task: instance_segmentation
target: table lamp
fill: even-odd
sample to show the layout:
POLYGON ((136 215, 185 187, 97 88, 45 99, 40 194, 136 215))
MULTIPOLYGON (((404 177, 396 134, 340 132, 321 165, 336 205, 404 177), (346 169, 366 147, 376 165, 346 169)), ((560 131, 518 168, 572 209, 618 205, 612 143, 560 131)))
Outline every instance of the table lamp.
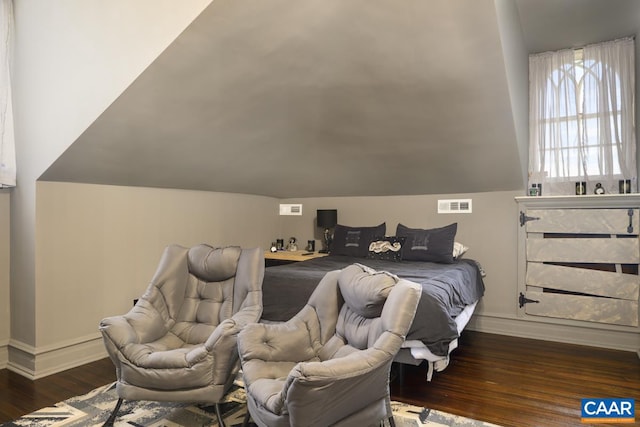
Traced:
POLYGON ((337 209, 317 209, 317 226, 323 228, 324 228, 323 241, 323 248, 318 252, 323 253, 329 253, 329 249, 331 244, 332 238, 332 234, 330 230, 332 228, 337 224, 337 209))

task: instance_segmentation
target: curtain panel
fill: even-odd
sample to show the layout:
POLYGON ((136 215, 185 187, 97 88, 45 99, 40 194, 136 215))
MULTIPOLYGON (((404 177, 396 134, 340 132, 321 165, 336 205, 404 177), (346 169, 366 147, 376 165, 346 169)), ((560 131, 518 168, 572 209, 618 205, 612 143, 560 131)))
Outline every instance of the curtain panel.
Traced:
POLYGON ((13 44, 13 33, 14 29, 13 8, 12 0, 0 0, 0 113, 0 187, 11 187, 16 185, 16 169, 15 146, 14 128, 11 85, 11 64, 13 44))
POLYGON ((586 183, 586 193, 593 193, 599 183, 605 193, 620 193, 620 180, 627 180, 633 192, 637 191, 635 116, 635 71, 634 38, 627 38, 588 46, 578 50, 564 50, 531 55, 529 59, 530 87, 529 188, 542 183, 542 195, 561 195, 576 194, 576 183, 586 183))

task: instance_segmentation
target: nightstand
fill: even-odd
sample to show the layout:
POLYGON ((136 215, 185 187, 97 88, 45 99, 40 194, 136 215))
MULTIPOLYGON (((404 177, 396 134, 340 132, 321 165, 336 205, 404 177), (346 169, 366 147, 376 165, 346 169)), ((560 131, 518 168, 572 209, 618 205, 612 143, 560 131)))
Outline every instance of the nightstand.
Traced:
POLYGON ((264 255, 265 261, 265 266, 267 267, 292 263, 327 256, 328 254, 324 253, 314 252, 310 254, 309 253, 308 251, 301 250, 297 251, 279 251, 275 252, 265 251, 264 255), (304 254, 309 254, 309 255, 302 255, 304 254))

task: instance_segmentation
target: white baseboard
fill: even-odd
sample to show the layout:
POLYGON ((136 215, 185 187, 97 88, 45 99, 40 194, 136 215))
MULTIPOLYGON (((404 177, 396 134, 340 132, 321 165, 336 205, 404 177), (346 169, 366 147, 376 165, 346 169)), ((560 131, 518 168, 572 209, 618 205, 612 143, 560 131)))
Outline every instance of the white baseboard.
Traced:
POLYGON ((633 332, 574 326, 543 322, 536 322, 529 319, 524 319, 516 317, 507 317, 499 315, 485 314, 474 315, 468 324, 467 329, 482 332, 548 341, 635 352, 640 352, 640 333, 633 332))
POLYGON ((101 336, 93 334, 88 336, 44 347, 38 348, 25 344, 16 340, 10 340, 8 347, 8 360, 6 368, 21 375, 33 380, 37 379, 107 357, 107 354, 101 336))
POLYGON ((2 340, 4 341, 0 341, 0 369, 4 369, 7 368, 8 362, 8 340, 2 340))

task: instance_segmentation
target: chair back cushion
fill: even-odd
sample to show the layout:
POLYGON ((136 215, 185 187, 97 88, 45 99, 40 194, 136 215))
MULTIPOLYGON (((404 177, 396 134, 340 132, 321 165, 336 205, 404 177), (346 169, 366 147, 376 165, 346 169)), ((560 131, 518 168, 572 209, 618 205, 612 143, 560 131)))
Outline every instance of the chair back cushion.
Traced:
POLYGON ((176 322, 171 331, 189 345, 205 342, 216 327, 224 320, 230 318, 233 314, 234 281, 242 249, 237 246, 217 248, 202 244, 190 248, 187 255, 189 274, 186 286, 183 304, 176 318, 176 322))
POLYGON ((226 280, 235 276, 237 271, 238 263, 242 249, 237 246, 232 246, 220 248, 214 248, 208 245, 202 244, 190 248, 188 252, 188 265, 190 273, 203 282, 220 282, 226 280))
POLYGON ((380 318, 386 299, 397 282, 397 277, 386 272, 377 272, 359 264, 353 264, 342 270, 338 278, 338 285, 344 300, 344 304, 341 309, 336 326, 336 335, 340 337, 345 344, 333 357, 341 357, 353 351, 365 349, 372 345, 382 332, 382 323, 380 318))
POLYGON ((397 281, 397 277, 386 272, 376 272, 364 266, 358 264, 354 264, 343 269, 338 278, 339 287, 346 304, 356 313, 366 318, 380 317, 386 299, 397 281))

